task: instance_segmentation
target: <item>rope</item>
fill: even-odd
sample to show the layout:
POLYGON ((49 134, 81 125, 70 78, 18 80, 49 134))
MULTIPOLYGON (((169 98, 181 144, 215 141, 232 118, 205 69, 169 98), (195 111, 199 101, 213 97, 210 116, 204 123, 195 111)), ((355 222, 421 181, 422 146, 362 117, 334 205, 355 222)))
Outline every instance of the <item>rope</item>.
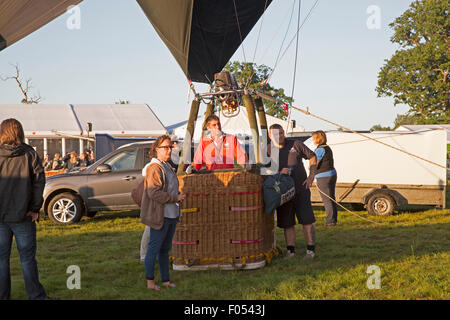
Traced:
MULTIPOLYGON (((391 148, 417 158, 424 161, 434 165, 445 169, 450 172, 450 169, 443 166, 439 164, 406 151, 383 142, 379 141, 380 140, 365 135, 328 120, 321 117, 313 114, 309 112, 308 108, 305 110, 295 107, 291 105, 290 107, 301 112, 305 114, 316 118, 320 120, 328 123, 343 129, 361 136, 369 140, 371 140, 384 145, 391 148)), ((280 102, 285 105, 288 105, 282 101, 278 99, 256 90, 252 90, 252 93, 256 94, 262 98, 265 99, 276 102, 280 102)))
POLYGON ((365 138, 376 142, 384 145, 388 147, 404 153, 417 158, 424 161, 447 170, 450 170, 444 166, 441 165, 437 163, 421 157, 396 147, 383 142, 350 129, 333 122, 325 119, 319 116, 312 114, 307 110, 306 111, 296 107, 292 106, 290 107, 294 109, 311 116, 323 121, 351 132, 359 135, 365 138))
POLYGON ((363 217, 353 212, 346 208, 336 201, 329 196, 321 190, 317 184, 316 185, 316 186, 319 192, 324 195, 329 199, 335 203, 348 212, 356 216, 361 219, 369 222, 372 223, 381 225, 381 223, 379 222, 373 221, 369 219, 363 217))
MULTIPOLYGON (((377 138, 373 138, 376 140, 379 140, 391 138, 406 135, 414 134, 417 132, 403 132, 399 133, 390 135, 385 135, 381 137, 377 138)), ((334 146, 347 144, 363 142, 369 140, 367 139, 360 139, 362 140, 345 141, 347 142, 331 143, 333 144, 328 143, 329 146, 334 146)), ((427 132, 432 131, 437 129, 428 129, 426 130, 420 131, 421 133, 423 132, 427 132)))

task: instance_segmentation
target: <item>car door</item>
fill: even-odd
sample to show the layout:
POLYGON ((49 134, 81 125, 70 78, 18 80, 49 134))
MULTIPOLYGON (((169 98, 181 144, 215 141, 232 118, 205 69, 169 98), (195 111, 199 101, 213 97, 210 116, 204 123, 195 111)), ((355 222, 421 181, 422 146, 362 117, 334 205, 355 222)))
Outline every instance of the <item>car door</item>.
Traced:
POLYGON ((88 176, 88 190, 84 190, 87 197, 88 206, 92 211, 106 209, 114 210, 123 209, 131 209, 137 207, 131 197, 131 191, 137 186, 141 176, 141 169, 139 163, 139 148, 127 148, 113 154, 104 160, 103 164, 110 165, 111 171, 102 173, 94 173, 88 176))

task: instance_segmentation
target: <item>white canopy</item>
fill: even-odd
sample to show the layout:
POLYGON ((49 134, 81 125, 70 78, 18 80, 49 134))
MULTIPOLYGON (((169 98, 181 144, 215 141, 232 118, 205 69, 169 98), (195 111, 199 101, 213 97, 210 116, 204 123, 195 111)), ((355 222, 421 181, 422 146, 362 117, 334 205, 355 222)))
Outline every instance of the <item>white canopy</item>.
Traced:
POLYGON ((26 136, 53 136, 54 134, 52 130, 60 131, 68 134, 79 135, 82 131, 71 106, 67 104, 60 105, 18 104, 5 104, 0 106, 0 122, 8 118, 14 118, 21 122, 26 136))
POLYGON ((115 136, 159 136, 167 133, 164 126, 148 105, 144 104, 121 104, 91 105, 87 104, 85 105, 73 105, 74 111, 81 125, 85 128, 88 122, 93 123, 93 133, 108 133, 115 136))
POLYGON ((26 136, 35 136, 37 137, 54 136, 56 131, 63 134, 74 135, 86 134, 87 122, 92 123, 93 131, 89 134, 102 133, 107 133, 115 136, 142 137, 156 136, 164 134, 167 132, 164 126, 147 104, 118 104, 96 105, 78 105, 64 104, 56 105, 34 104, 5 104, 0 106, 0 121, 9 118, 15 118, 21 122, 26 136))

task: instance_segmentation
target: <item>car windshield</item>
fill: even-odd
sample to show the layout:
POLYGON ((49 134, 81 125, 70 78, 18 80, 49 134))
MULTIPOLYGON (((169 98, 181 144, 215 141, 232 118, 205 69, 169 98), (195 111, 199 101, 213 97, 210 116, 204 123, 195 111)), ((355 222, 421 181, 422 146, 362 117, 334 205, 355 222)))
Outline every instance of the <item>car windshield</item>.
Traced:
POLYGON ((131 170, 135 169, 135 165, 137 156, 137 150, 126 150, 116 154, 104 162, 104 164, 106 164, 110 166, 112 171, 127 170, 131 170))

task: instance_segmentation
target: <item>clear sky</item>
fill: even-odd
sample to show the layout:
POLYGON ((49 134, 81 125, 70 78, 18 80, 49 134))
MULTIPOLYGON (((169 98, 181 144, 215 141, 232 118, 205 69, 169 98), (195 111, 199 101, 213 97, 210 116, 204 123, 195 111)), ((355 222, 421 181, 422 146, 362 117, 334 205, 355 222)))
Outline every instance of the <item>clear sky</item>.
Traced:
MULTIPOLYGON (((74 16, 67 13, 25 38, 0 52, 0 75, 5 77, 15 72, 11 64, 18 63, 24 78, 32 78, 35 92, 41 94, 44 104, 108 104, 120 100, 128 100, 132 103, 145 103, 151 106, 164 125, 170 125, 187 119, 189 114, 188 89, 186 78, 173 57, 160 39, 135 0, 84 0, 80 5, 80 29, 69 29, 66 22, 74 16)), ((391 127, 397 114, 405 113, 409 108, 402 105, 395 106, 391 98, 378 98, 375 91, 379 71, 386 59, 390 58, 398 47, 389 41, 393 31, 387 26, 408 8, 413 0, 320 0, 318 5, 300 31, 298 63, 294 93, 295 105, 302 108, 308 106, 310 112, 352 129, 365 130, 376 124, 391 127)), ((244 42, 243 46, 247 60, 273 67, 287 27, 294 0, 273 0, 264 17, 260 39, 256 47, 261 19, 244 42)), ((275 70, 270 83, 277 88, 285 88, 289 95, 292 91, 295 51, 295 39, 275 70)), ((14 81, 0 82, 0 104, 19 103, 23 97, 14 81)), ((335 129, 333 126, 294 111, 292 118, 308 130, 335 129)), ((293 38, 297 27, 297 3, 285 45, 293 38)), ((302 0, 301 17, 302 22, 316 0, 302 0)), ((240 47, 231 60, 243 60, 243 51, 240 47)), ((204 85, 196 85, 198 93, 206 89, 204 85)))

